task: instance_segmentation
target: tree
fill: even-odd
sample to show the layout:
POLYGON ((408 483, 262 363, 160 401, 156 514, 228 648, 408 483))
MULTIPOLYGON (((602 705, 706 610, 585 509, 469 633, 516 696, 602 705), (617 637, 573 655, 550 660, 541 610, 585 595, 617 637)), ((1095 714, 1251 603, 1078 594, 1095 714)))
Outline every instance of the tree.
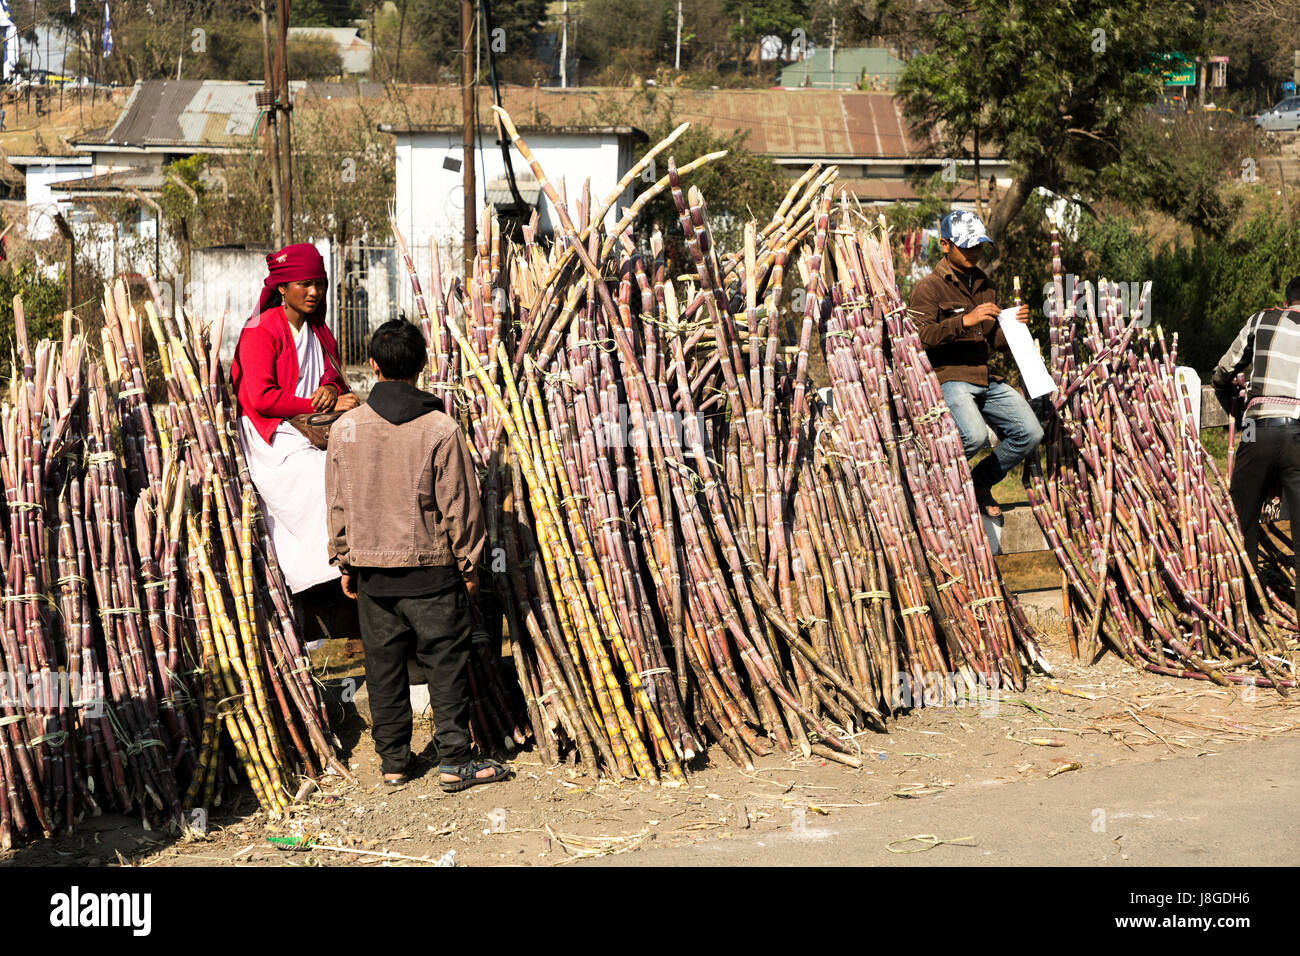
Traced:
POLYGON ((579 55, 597 71, 606 70, 605 79, 624 83, 634 75, 652 74, 658 64, 671 64, 675 25, 675 4, 665 0, 585 0, 575 24, 576 44, 579 55))
MULTIPOLYGON (((705 197, 715 239, 720 248, 738 248, 742 240, 744 224, 750 217, 762 220, 773 211, 790 184, 771 160, 745 149, 743 133, 724 135, 702 125, 693 125, 671 147, 668 155, 659 155, 654 168, 645 174, 647 178, 666 176, 669 155, 681 166, 707 153, 727 150, 726 156, 690 174, 683 187, 697 186, 705 197)), ((647 236, 654 227, 661 231, 671 258, 679 265, 687 264, 679 216, 670 191, 665 191, 648 204, 638 221, 638 226, 647 236)), ((650 139, 639 149, 639 156, 667 136, 679 124, 665 113, 659 121, 647 130, 650 139)))
POLYGON ((1214 54, 1229 56, 1228 85, 1232 104, 1251 110, 1274 104, 1280 97, 1280 82, 1292 79, 1296 24, 1300 22, 1300 0, 1210 0, 1208 4, 1214 54))
POLYGON ((735 39, 755 42, 765 35, 773 34, 788 37, 793 30, 801 28, 806 30, 809 22, 809 0, 725 0, 723 9, 736 20, 732 32, 735 39))
POLYGON ((378 119, 361 99, 329 103, 317 101, 296 110, 295 151, 295 211, 299 235, 327 236, 340 246, 355 238, 388 236, 388 205, 395 191, 394 137, 377 132, 378 119))
POLYGON ((360 0, 294 0, 291 10, 290 21, 292 26, 347 27, 353 20, 361 18, 362 12, 360 0))
MULTIPOLYGON (((443 67, 458 67, 460 52, 460 4, 451 0, 407 0, 407 16, 406 29, 411 41, 419 46, 430 62, 443 67)), ((493 49, 498 60, 532 56, 532 42, 546 17, 546 0, 493 0, 489 5, 495 31, 501 31, 494 37, 478 37, 483 52, 485 73, 487 44, 498 43, 493 49)))
MULTIPOLYGON (((18 295, 22 296, 29 340, 33 343, 42 338, 60 338, 62 317, 65 303, 61 277, 52 281, 32 262, 6 263, 0 266, 0 296, 7 305, 18 295)), ((16 343, 12 309, 6 307, 0 314, 0 350, 11 355, 16 343)))
MULTIPOLYGON (((724 9, 734 20, 730 33, 733 39, 745 49, 752 51, 766 36, 775 35, 780 37, 788 44, 795 29, 802 29, 806 35, 809 25, 809 0, 724 0, 724 9)), ((740 59, 747 59, 752 52, 740 59)))
POLYGON ((1264 154, 1270 150, 1255 127, 1213 114, 1192 114, 1168 119, 1143 111, 1129 118, 1124 128, 1124 143, 1133 161, 1118 164, 1103 172, 1099 182, 1107 193, 1134 209, 1150 209, 1162 212, 1208 236, 1221 237, 1232 228, 1243 198, 1227 186, 1243 177, 1248 182, 1258 177, 1264 154))
MULTIPOLYGON (((260 28, 253 3, 219 4, 211 0, 111 0, 113 48, 109 56, 101 57, 103 2, 82 2, 72 14, 67 0, 40 0, 36 21, 63 26, 74 43, 64 71, 128 85, 142 79, 175 79, 180 68, 182 78, 254 80, 263 78, 260 28)), ((335 45, 327 39, 294 37, 288 42, 289 72, 292 79, 317 79, 340 75, 343 66, 335 45)), ((341 13, 353 0, 313 0, 318 5, 304 13, 318 19, 341 13), (311 10, 326 11, 319 16, 311 10)), ((298 24, 298 3, 294 3, 293 23, 298 24)))
MULTIPOLYGON (((336 101, 307 100, 295 109, 294 168, 295 233, 315 238, 328 237, 341 245, 356 239, 388 235, 387 209, 394 190, 393 138, 377 131, 379 117, 360 99, 336 101)), ((262 161, 260 149, 222 158, 198 155, 175 161, 165 168, 161 204, 168 228, 181 249, 183 259, 190 246, 237 244, 266 245, 271 238, 270 187, 268 164, 262 161)))
POLYGON ((1134 155, 1125 138, 1127 116, 1153 99, 1163 81, 1155 65, 1158 54, 1177 51, 1191 56, 1204 52, 1205 24, 1183 0, 1079 0, 1069 5, 1016 0, 967 0, 945 4, 927 23, 934 47, 907 62, 898 91, 908 113, 949 157, 974 157, 977 177, 979 156, 995 149, 1016 165, 1014 183, 992 210, 988 227, 996 237, 1016 217, 1035 187, 1088 200, 1096 194, 1103 172, 1118 164, 1140 164, 1146 157, 1134 155))
MULTIPOLYGON (((201 25, 205 32, 204 54, 196 55, 187 50, 184 73, 185 78, 261 80, 264 75, 260 27, 256 20, 210 20, 201 25)), ((287 44, 289 75, 293 80, 326 78, 342 74, 342 61, 335 44, 326 37, 292 37, 287 44)))

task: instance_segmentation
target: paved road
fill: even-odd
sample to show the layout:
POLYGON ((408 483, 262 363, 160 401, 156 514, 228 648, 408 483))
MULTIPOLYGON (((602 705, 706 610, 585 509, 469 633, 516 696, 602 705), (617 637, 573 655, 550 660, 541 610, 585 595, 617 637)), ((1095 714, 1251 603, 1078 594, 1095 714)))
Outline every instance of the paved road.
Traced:
POLYGON ((875 808, 834 810, 829 817, 808 813, 802 835, 787 824, 778 831, 731 830, 729 836, 685 847, 646 850, 594 860, 584 865, 629 866, 789 865, 1047 865, 1176 866, 1295 865, 1300 862, 1300 737, 1242 745, 1215 755, 1068 772, 1053 778, 972 788, 909 800, 893 799, 875 808), (910 856, 887 852, 885 843, 917 834, 933 834, 948 840, 971 835, 978 847, 942 845, 910 856))

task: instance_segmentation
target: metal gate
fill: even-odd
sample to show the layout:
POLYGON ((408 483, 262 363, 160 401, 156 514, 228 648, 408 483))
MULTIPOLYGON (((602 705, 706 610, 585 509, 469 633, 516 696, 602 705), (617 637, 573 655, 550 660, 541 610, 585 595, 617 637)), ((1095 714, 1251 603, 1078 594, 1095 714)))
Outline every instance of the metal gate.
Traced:
POLYGON ((336 293, 337 336, 342 363, 346 366, 367 366, 368 337, 376 327, 399 316, 398 256, 394 247, 371 244, 355 240, 349 244, 334 247, 333 274, 339 277, 336 293))

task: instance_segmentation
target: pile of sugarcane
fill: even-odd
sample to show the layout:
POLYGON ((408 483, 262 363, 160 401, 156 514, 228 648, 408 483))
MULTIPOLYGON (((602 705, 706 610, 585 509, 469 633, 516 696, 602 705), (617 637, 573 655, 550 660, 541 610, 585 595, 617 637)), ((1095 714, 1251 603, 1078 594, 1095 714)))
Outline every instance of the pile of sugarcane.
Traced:
POLYGON ((431 351, 425 381, 465 423, 480 476, 489 528, 489 567, 505 613, 513 661, 539 751, 551 761, 565 754, 610 777, 681 782, 685 765, 712 741, 742 768, 775 748, 860 765, 857 735, 903 707, 952 701, 986 686, 1020 686, 1027 663, 1041 662, 1031 629, 1002 585, 978 521, 958 436, 895 288, 887 242, 853 226, 851 209, 831 207, 835 168, 811 170, 794 185, 766 225, 749 224, 742 250, 716 249, 703 196, 682 181, 715 154, 669 170, 610 226, 615 200, 682 132, 653 147, 601 203, 586 188, 571 206, 501 111, 503 125, 541 185, 558 222, 553 245, 544 249, 532 221, 518 246, 504 243, 492 209, 485 211, 472 268, 465 279, 444 279, 436 245, 432 247, 431 310, 395 222, 431 351), (641 250, 631 236, 639 210, 667 189, 675 201, 690 274, 669 276, 658 231, 641 250), (830 406, 808 384, 809 353, 823 348, 835 392, 830 406), (781 341, 787 317, 801 322, 797 344, 781 341))
POLYGON ((1 413, 0 481, 4 494, 0 560, 4 621, 0 644, 0 847, 37 833, 69 832, 79 818, 107 811, 138 814, 146 826, 181 827, 198 818, 185 812, 218 805, 237 768, 247 778, 262 807, 273 816, 284 813, 294 797, 297 774, 316 776, 328 768, 343 775, 278 567, 232 427, 233 405, 215 349, 220 337, 186 320, 160 319, 150 304, 146 330, 120 284, 104 298, 105 325, 96 349, 65 318, 62 342, 29 342, 20 299, 14 302, 17 360, 1 413), (152 380, 146 373, 145 345, 149 331, 161 362, 152 380))
POLYGON ((1162 330, 1143 328, 1141 300, 1127 315, 1118 288, 1100 281, 1096 302, 1091 301, 1091 285, 1080 282, 1072 301, 1065 302, 1061 271, 1059 236, 1054 227, 1052 242, 1054 289, 1050 320, 1051 370, 1059 389, 1046 401, 1045 468, 1032 458, 1025 476, 1030 503, 1064 573, 1073 652, 1090 657, 1109 647, 1132 664, 1156 673, 1212 681, 1221 685, 1250 683, 1286 691, 1296 679, 1288 648, 1296 633, 1296 611, 1260 582, 1247 557, 1226 482, 1198 438, 1189 397, 1176 377, 1177 337, 1167 344, 1162 330))

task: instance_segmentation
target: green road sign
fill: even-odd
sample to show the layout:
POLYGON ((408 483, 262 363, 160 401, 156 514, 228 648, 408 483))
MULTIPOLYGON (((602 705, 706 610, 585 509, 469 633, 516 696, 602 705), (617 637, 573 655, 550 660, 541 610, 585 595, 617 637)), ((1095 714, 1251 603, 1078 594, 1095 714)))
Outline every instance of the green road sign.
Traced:
POLYGON ((1196 84, 1196 65, 1186 55, 1179 53, 1168 53, 1159 55, 1160 66, 1163 74, 1163 85, 1167 88, 1171 87, 1192 86, 1196 84))

